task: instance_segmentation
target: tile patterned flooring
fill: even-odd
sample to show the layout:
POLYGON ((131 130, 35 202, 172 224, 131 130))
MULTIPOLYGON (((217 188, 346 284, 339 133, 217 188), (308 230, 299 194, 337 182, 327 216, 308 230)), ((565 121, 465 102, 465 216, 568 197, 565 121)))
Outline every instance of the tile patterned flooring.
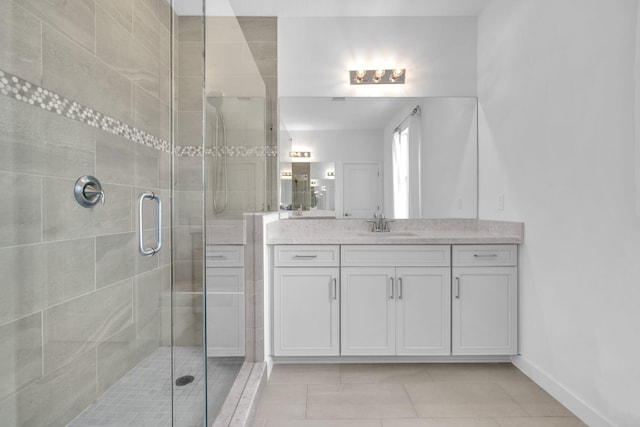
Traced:
MULTIPOLYGON (((183 375, 191 375, 195 378, 192 383, 181 387, 173 386, 171 376, 171 348, 164 347, 157 350, 141 362, 67 426, 72 427, 94 427, 99 426, 122 427, 126 426, 137 427, 172 427, 172 385, 174 396, 174 427, 202 427, 204 394, 202 352, 202 348, 188 347, 174 348, 174 369, 176 378, 183 375)), ((209 419, 213 420, 220 409, 244 361, 242 357, 218 357, 207 359, 207 377, 209 409, 209 419)))
POLYGON ((282 364, 276 365, 258 403, 253 427, 501 427, 577 427, 585 425, 563 406, 512 365, 508 363, 479 364, 282 364))

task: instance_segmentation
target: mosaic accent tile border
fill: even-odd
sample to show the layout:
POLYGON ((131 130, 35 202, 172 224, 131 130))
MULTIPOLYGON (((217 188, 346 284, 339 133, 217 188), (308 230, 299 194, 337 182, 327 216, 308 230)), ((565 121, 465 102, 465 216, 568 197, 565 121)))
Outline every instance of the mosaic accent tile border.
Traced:
MULTIPOLYGON (((0 94, 51 112, 116 135, 151 148, 167 153, 172 154, 171 142, 158 137, 76 102, 0 69, 0 94)), ((206 149, 205 156, 219 157, 225 155, 229 157, 277 157, 277 146, 229 146, 224 148, 212 149, 206 149)), ((190 157, 203 156, 203 148, 198 146, 176 146, 174 150, 175 154, 180 157, 190 157)))
POLYGON ((85 124, 119 136, 129 140, 167 153, 171 153, 171 143, 97 111, 89 107, 85 106, 7 72, 0 70, 0 93, 15 99, 85 124))
MULTIPOLYGON (((232 157, 277 157, 278 150, 276 146, 228 146, 226 147, 208 148, 204 151, 204 155, 209 157, 219 157, 223 156, 232 157)), ((175 149, 176 155, 183 157, 203 157, 203 147, 199 146, 176 146, 175 149)))

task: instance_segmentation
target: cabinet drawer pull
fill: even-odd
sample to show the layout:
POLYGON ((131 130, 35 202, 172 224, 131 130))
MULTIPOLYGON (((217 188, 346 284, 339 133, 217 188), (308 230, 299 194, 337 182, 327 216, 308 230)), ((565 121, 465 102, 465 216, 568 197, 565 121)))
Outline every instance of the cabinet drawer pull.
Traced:
POLYGON ((476 258, 491 258, 498 257, 498 254, 474 254, 473 256, 476 258))
POLYGON ((403 297, 403 285, 402 278, 398 278, 398 299, 402 299, 403 297))
POLYGON ((390 278, 390 299, 394 299, 394 279, 392 278, 390 278))
POLYGON ((457 277, 455 278, 456 282, 456 287, 455 298, 459 299, 460 297, 460 281, 459 277, 457 277))
POLYGON ((297 259, 313 259, 317 258, 317 255, 296 255, 292 258, 297 259))
POLYGON ((211 255, 209 256, 208 257, 208 258, 217 259, 225 259, 227 258, 223 255, 211 255))
POLYGON ((332 298, 333 300, 337 300, 337 278, 333 278, 332 281, 332 293, 333 291, 332 298))

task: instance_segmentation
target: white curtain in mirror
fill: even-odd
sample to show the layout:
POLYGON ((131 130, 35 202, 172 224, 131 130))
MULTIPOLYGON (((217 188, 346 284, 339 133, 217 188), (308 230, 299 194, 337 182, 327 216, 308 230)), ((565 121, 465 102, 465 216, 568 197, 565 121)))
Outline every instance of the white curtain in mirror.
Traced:
POLYGON ((421 129, 420 111, 418 108, 416 113, 409 116, 406 121, 397 127, 393 135, 392 154, 393 182, 393 218, 421 218, 421 186, 420 163, 421 129))

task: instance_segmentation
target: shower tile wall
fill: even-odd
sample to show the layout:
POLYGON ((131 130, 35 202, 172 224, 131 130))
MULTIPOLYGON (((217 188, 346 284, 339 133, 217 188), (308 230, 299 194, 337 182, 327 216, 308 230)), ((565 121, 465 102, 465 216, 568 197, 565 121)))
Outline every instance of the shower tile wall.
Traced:
MULTIPOLYGON (((147 355, 161 345, 169 345, 170 229, 166 228, 163 253, 151 258, 141 258, 136 250, 137 194, 149 190, 157 192, 165 199, 164 224, 170 223, 170 154, 28 103, 0 94, 0 274, 2 290, 0 301, 0 419, 3 426, 65 425, 147 355), (71 192, 76 178, 86 173, 101 179, 106 195, 106 204, 88 210, 77 205, 71 192)), ((0 69, 165 141, 170 141, 170 27, 171 11, 166 0, 71 0, 60 2, 34 0, 0 1, 0 69)), ((153 211, 145 223, 154 226, 153 211)))

